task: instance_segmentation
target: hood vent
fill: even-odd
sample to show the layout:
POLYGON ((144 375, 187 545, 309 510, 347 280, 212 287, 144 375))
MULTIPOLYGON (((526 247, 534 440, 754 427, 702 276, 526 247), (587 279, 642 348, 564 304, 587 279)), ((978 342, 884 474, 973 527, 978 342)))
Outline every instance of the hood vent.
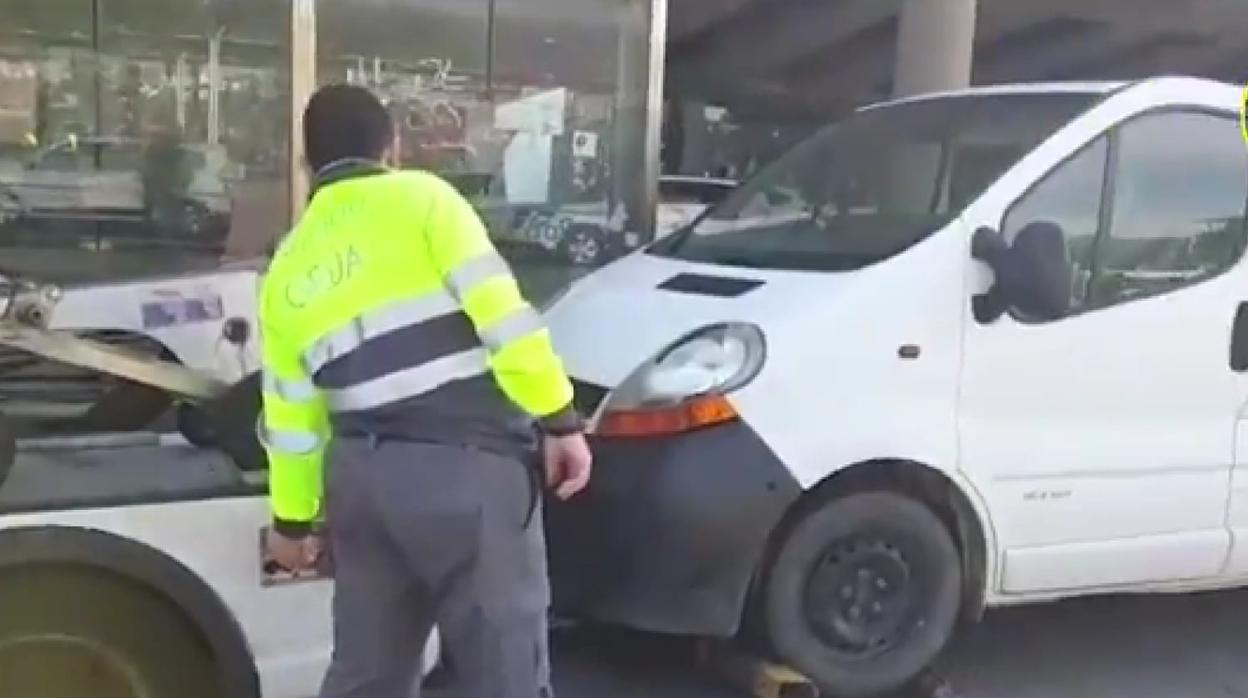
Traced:
POLYGON ((763 281, 748 279, 725 277, 688 273, 680 273, 659 284, 657 288, 668 291, 689 294, 728 298, 733 298, 741 296, 763 285, 763 281))

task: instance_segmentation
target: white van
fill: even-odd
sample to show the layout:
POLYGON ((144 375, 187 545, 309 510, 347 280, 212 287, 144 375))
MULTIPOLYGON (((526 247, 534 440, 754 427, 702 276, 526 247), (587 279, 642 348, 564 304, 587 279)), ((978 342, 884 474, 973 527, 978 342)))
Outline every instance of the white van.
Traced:
POLYGON ((977 619, 985 608, 1090 593, 1180 591, 1235 586, 1248 579, 1248 266, 1244 261, 1248 152, 1239 124, 1240 89, 1204 80, 1166 77, 1127 84, 1043 84, 973 89, 867 107, 797 146, 687 228, 578 282, 547 309, 550 326, 596 431, 596 475, 587 496, 551 508, 549 523, 557 610, 658 632, 757 638, 834 695, 875 695, 903 686, 940 657, 960 621, 977 619))

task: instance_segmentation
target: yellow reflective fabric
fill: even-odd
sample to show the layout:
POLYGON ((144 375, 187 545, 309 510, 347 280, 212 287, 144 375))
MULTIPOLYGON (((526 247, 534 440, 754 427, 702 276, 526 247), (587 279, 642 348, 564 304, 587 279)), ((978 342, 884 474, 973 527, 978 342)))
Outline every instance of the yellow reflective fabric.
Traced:
POLYGON ((263 411, 257 428, 269 460, 269 484, 271 507, 275 518, 285 521, 307 522, 316 518, 320 509, 324 448, 329 440, 328 416, 323 397, 315 391, 310 395, 301 390, 284 390, 283 385, 305 385, 309 382, 298 360, 297 348, 292 346, 277 327, 267 320, 268 313, 261 312, 262 360, 265 379, 262 395, 263 411), (310 447, 301 442, 310 438, 310 447))
POLYGON ((338 389, 306 395, 311 375, 344 348, 400 326, 405 317, 419 317, 422 312, 464 312, 489 351, 477 372, 489 369, 506 396, 534 417, 546 417, 570 406, 573 390, 538 315, 524 300, 510 270, 497 253, 475 211, 452 186, 429 174, 395 171, 343 180, 319 190, 295 230, 279 245, 261 288, 259 307, 265 377, 263 429, 270 462, 270 500, 277 519, 304 523, 317 517, 322 493, 323 456, 330 437, 329 411, 376 404, 375 397, 437 384, 437 370, 452 370, 451 377, 472 376, 472 350, 426 363, 363 386, 367 392, 338 389))
MULTIPOLYGON (((262 285, 259 308, 267 389, 263 394, 262 438, 269 458, 271 506, 275 517, 283 521, 308 522, 320 514, 324 452, 331 438, 325 397, 318 392, 313 400, 288 400, 291 391, 281 391, 281 386, 309 383, 304 361, 305 351, 316 341, 375 304, 401 293, 423 280, 418 269, 411 269, 413 254, 407 253, 405 269, 394 262, 401 231, 386 228, 391 219, 383 212, 387 201, 401 200, 399 186, 390 175, 341 182, 319 192, 296 227, 279 246, 262 285), (299 439, 283 440, 280 435, 299 437, 314 433, 319 439, 312 450, 283 447, 299 443, 299 439)), ((428 272, 422 276, 425 287, 432 287, 435 281, 428 272)))
MULTIPOLYGON (((478 216, 463 198, 456 194, 440 196, 426 227, 430 251, 435 263, 480 335, 487 337, 491 329, 518 313, 537 314, 524 299, 511 272, 501 260, 478 216)), ((499 386, 514 403, 530 415, 541 418, 555 414, 572 403, 573 390, 562 364, 554 350, 549 333, 539 322, 537 327, 516 337, 509 337, 499 346, 491 346, 489 365, 499 386)), ((439 183, 442 188, 451 189, 446 183, 439 183)))

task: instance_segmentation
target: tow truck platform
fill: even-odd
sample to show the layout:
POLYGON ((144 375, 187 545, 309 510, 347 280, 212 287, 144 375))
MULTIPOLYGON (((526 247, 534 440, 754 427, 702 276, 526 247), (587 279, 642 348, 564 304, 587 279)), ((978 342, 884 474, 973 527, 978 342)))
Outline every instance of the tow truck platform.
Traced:
MULTIPOLYGON (((196 447, 177 434, 143 432, 20 439, 12 470, 0 487, 0 514, 16 514, 53 508, 61 510, 191 501, 234 496, 256 496, 265 490, 267 473, 243 470, 218 451, 196 447)), ((636 696, 695 698, 819 698, 819 692, 802 675, 720 643, 639 635, 625 631, 555 624, 555 669, 561 683, 571 684, 559 694, 573 698, 622 698, 636 696), (639 693, 634 682, 645 676, 645 688, 639 693)), ((951 692, 926 692, 897 698, 955 698, 951 692)), ((255 546, 255 538, 237 541, 240 546, 255 546)), ((433 687, 426 695, 441 696, 444 692, 433 687)))

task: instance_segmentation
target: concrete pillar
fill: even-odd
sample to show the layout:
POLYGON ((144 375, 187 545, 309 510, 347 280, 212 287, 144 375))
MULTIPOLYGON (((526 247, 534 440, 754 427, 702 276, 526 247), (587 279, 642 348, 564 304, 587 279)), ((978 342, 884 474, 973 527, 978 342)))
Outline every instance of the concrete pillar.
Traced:
POLYGON ((904 0, 900 15, 894 86, 894 96, 905 97, 926 92, 955 89, 969 86, 971 79, 977 8, 978 0, 904 0))
MULTIPOLYGON (((904 0, 900 16, 893 96, 900 98, 925 93, 968 87, 971 80, 977 4, 979 0, 904 0)), ((890 200, 887 205, 896 213, 926 213, 935 194, 931 190, 940 161, 940 150, 932 144, 900 141, 890 152, 890 200)))

